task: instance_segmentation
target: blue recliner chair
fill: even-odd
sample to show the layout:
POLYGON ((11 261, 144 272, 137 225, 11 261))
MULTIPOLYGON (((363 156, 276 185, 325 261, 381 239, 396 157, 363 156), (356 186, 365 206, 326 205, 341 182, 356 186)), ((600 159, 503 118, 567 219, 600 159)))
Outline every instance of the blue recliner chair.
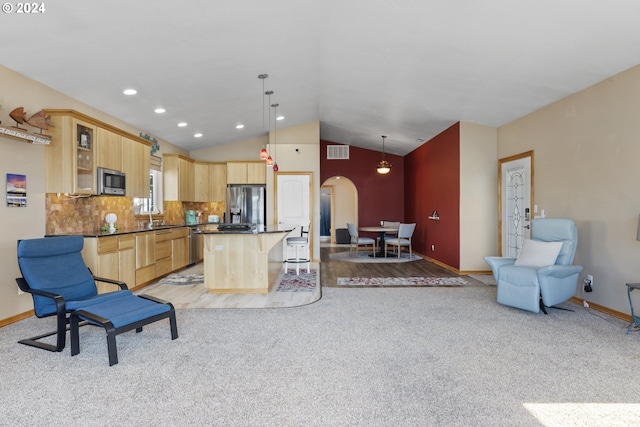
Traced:
POLYGON ((65 348, 67 324, 70 324, 71 352, 72 356, 79 353, 79 338, 78 327, 82 324, 91 324, 104 327, 106 331, 110 366, 118 363, 115 335, 135 329, 140 333, 143 326, 165 318, 169 318, 172 340, 178 337, 174 307, 169 303, 147 295, 134 296, 125 283, 93 276, 85 264, 81 254, 84 242, 82 236, 63 236, 57 237, 22 240, 18 242, 18 263, 23 277, 17 278, 16 282, 21 290, 32 295, 35 313, 38 318, 56 316, 57 329, 52 332, 21 340, 20 343, 51 351, 60 352, 65 348), (121 288, 119 291, 97 294, 96 281, 115 284, 121 288), (56 345, 39 340, 56 334, 56 345))
POLYGON ((576 227, 573 220, 557 218, 537 218, 532 220, 531 240, 539 242, 562 242, 561 248, 553 265, 537 266, 516 265, 516 258, 490 257, 485 257, 485 261, 490 265, 497 285, 497 299, 498 303, 538 313, 541 309, 547 315, 546 307, 552 307, 573 297, 576 293, 579 274, 582 270, 582 266, 572 265, 576 250, 578 240, 576 227))

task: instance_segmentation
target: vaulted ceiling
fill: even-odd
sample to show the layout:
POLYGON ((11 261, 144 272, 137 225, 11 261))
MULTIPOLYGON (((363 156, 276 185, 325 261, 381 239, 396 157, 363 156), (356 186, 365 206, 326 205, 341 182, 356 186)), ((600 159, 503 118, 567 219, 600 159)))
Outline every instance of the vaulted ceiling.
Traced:
POLYGON ((388 135, 384 149, 402 156, 459 120, 497 127, 640 63, 640 2, 633 0, 355 0, 242 0, 222 2, 205 0, 135 2, 122 0, 67 0, 63 2, 41 2, 46 9, 27 14, 14 10, 0 17, 1 64, 189 151, 264 135, 275 115, 262 89, 275 91, 269 100, 285 118, 277 123, 278 128, 320 120, 322 139, 380 151, 383 134, 388 135), (139 91, 133 96, 122 95, 128 87, 139 91), (158 106, 167 110, 161 114, 153 112, 158 106), (263 82, 258 75, 269 74, 263 82))

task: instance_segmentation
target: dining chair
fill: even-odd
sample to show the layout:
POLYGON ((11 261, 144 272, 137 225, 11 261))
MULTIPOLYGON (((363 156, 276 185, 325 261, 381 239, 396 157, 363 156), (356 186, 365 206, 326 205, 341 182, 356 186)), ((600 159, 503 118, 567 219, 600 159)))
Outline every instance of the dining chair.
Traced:
POLYGON ((376 253, 376 242, 373 238, 363 237, 359 237, 358 230, 355 224, 349 224, 348 222, 347 226, 349 233, 351 237, 350 246, 350 255, 355 246, 355 252, 356 258, 358 255, 358 250, 359 246, 364 245, 366 250, 367 245, 372 245, 374 257, 376 253))
POLYGON ((411 239, 416 227, 416 223, 409 224, 405 224, 401 223, 399 225, 397 238, 391 238, 385 239, 385 258, 388 252, 387 249, 388 245, 397 246, 397 257, 400 258, 401 251, 403 246, 407 246, 409 249, 409 257, 412 258, 412 248, 411 239))
MULTIPOLYGON (((382 221, 382 227, 395 227, 396 229, 399 227, 400 223, 399 221, 382 221)), ((398 231, 396 230, 394 231, 389 231, 384 233, 385 240, 387 238, 397 237, 398 231)), ((383 245, 379 236, 376 239, 378 243, 378 247, 379 246, 382 248, 383 245)))

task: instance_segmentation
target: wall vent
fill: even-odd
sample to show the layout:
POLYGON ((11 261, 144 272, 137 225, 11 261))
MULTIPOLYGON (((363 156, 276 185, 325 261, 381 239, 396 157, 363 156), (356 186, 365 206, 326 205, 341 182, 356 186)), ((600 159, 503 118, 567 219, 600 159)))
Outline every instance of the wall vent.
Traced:
POLYGON ((327 145, 327 159, 349 159, 349 145, 327 145))

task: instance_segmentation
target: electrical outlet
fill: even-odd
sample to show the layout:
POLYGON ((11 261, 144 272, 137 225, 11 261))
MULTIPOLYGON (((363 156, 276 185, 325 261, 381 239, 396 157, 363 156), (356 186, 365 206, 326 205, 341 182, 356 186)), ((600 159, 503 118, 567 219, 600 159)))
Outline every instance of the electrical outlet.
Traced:
POLYGON ((593 276, 591 275, 587 275, 587 279, 590 283, 591 287, 592 286, 594 285, 593 276))
POLYGON ((435 245, 431 245, 431 251, 435 251, 435 245))

